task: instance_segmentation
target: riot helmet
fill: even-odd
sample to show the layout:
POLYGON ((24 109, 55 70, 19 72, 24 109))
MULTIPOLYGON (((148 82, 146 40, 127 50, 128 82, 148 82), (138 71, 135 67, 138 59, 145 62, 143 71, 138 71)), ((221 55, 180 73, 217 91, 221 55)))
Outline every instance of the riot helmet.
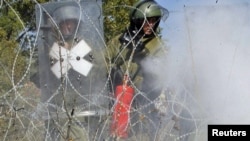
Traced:
POLYGON ((150 18, 152 18, 156 19, 156 22, 153 29, 155 32, 158 27, 161 19, 162 20, 165 21, 168 17, 169 13, 168 10, 159 5, 156 1, 152 0, 143 0, 145 1, 140 1, 134 4, 134 5, 130 12, 130 28, 132 28, 134 30, 139 30, 143 25, 144 24, 149 21, 150 18))
POLYGON ((53 13, 53 18, 57 26, 57 29, 59 33, 59 36, 62 36, 64 40, 68 40, 73 39, 77 32, 78 26, 79 21, 80 13, 79 7, 78 7, 71 5, 68 5, 57 8, 53 13))

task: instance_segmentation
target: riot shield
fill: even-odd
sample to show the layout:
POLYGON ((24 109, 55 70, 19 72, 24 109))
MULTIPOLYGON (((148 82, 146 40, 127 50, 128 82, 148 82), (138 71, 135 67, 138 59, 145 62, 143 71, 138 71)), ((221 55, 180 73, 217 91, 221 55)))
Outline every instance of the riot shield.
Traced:
POLYGON ((107 114, 108 103, 107 94, 106 75, 105 62, 103 54, 104 45, 103 38, 103 28, 101 0, 92 1, 86 0, 80 1, 67 1, 51 2, 40 5, 36 5, 36 22, 38 33, 39 72, 41 93, 42 93, 41 99, 42 111, 40 115, 42 118, 47 120, 52 119, 69 119, 81 117, 87 117, 94 116, 99 117, 107 114))

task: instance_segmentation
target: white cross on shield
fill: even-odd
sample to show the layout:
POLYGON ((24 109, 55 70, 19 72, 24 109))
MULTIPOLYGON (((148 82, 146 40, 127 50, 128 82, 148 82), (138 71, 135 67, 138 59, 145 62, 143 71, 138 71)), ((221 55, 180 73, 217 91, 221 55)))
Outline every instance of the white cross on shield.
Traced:
POLYGON ((85 76, 87 76, 93 65, 91 63, 84 59, 82 58, 86 55, 91 51, 91 49, 87 43, 83 40, 82 40, 70 50, 67 49, 58 45, 58 43, 54 43, 49 54, 52 58, 54 58, 59 61, 58 62, 54 64, 51 68, 52 71, 58 79, 61 78, 61 74, 64 75, 66 74, 68 70, 72 68, 79 73, 85 76), (60 63, 61 61, 61 65, 60 63))

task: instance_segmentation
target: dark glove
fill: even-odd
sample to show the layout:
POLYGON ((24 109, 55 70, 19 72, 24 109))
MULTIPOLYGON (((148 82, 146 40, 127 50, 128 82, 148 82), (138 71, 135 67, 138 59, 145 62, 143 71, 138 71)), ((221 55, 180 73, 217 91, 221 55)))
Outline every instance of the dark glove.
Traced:
POLYGON ((145 48, 145 44, 142 42, 141 41, 139 37, 137 35, 135 38, 127 32, 125 32, 119 39, 120 43, 132 50, 133 49, 135 48, 135 52, 139 52, 143 50, 145 48))

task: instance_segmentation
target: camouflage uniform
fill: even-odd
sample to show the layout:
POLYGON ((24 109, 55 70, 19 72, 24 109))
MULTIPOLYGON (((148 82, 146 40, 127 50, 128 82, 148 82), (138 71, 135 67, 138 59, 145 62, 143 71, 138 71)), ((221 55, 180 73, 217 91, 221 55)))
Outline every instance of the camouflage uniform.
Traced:
MULTIPOLYGON (((116 86, 122 83, 123 76, 128 68, 130 77, 131 83, 136 91, 135 93, 136 97, 133 103, 133 111, 131 115, 131 125, 136 123, 136 122, 140 121, 135 127, 131 127, 131 134, 136 134, 139 130, 139 124, 143 124, 150 127, 151 125, 144 124, 148 119, 142 117, 149 117, 158 115, 154 108, 153 103, 146 107, 147 103, 154 101, 158 97, 161 92, 160 86, 155 86, 153 82, 156 76, 149 74, 144 74, 146 73, 141 65, 141 61, 147 58, 153 58, 158 56, 162 54, 165 50, 162 43, 160 38, 156 36, 147 38, 144 38, 140 41, 145 45, 142 50, 135 51, 133 58, 131 62, 129 62, 129 57, 131 56, 132 48, 122 46, 118 38, 122 36, 120 35, 115 38, 112 42, 107 51, 108 56, 112 58, 110 67, 112 67, 111 73, 112 89, 114 90, 116 86), (116 55, 119 54, 119 56, 116 55)), ((154 126, 159 126, 159 123, 154 123, 153 127, 154 126)), ((140 137, 131 137, 138 140, 140 137)), ((145 138, 145 136, 141 135, 141 138, 145 138)), ((146 131, 147 134, 151 131, 146 131)), ((143 130, 147 128, 145 126, 143 130)), ((157 118, 153 120, 158 120, 157 118)), ((154 118, 156 117, 151 117, 154 118)), ((144 131, 139 131, 142 132, 144 131)))
MULTIPOLYGON (((133 102, 130 117, 129 134, 129 138, 123 140, 133 141, 138 140, 153 140, 157 138, 157 136, 159 141, 161 134, 171 131, 174 125, 174 122, 171 118, 166 120, 162 121, 162 116, 159 111, 155 106, 156 101, 162 93, 164 95, 164 86, 158 83, 154 83, 158 80, 158 75, 147 70, 143 65, 146 61, 151 61, 153 65, 158 65, 160 68, 160 62, 156 61, 160 58, 166 53, 166 47, 157 32, 158 27, 160 20, 155 24, 154 30, 153 34, 149 35, 145 35, 141 29, 142 23, 138 24, 139 20, 143 21, 144 17, 148 18, 152 17, 156 17, 160 19, 164 17, 163 13, 164 9, 167 15, 168 14, 167 10, 158 5, 155 1, 151 0, 147 1, 141 1, 135 4, 133 9, 131 10, 130 15, 131 20, 128 28, 121 34, 117 36, 112 40, 108 43, 108 47, 105 55, 107 62, 109 62, 110 81, 111 91, 113 94, 117 85, 121 85, 123 83, 123 79, 124 75, 129 75, 129 83, 135 90, 133 102), (146 12, 142 14, 137 11, 146 12), (166 125, 170 129, 166 129, 166 125)), ((165 114, 168 114, 166 110, 165 114)))

